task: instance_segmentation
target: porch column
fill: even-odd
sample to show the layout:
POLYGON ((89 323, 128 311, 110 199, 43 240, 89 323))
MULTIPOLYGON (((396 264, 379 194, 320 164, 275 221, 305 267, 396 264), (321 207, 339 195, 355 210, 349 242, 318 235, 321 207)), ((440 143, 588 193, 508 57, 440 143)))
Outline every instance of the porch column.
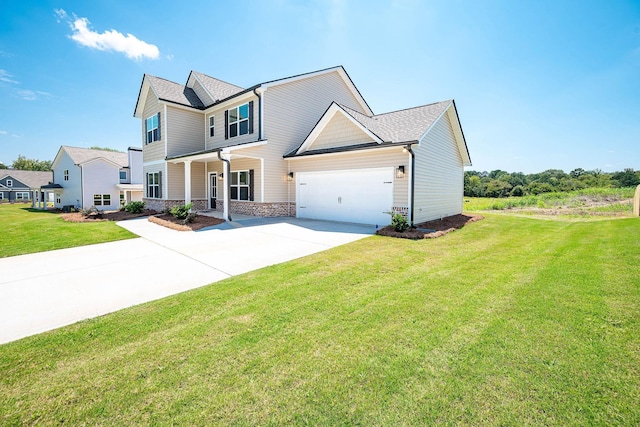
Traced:
POLYGON ((229 201, 230 199, 229 188, 228 184, 230 177, 230 169, 228 161, 223 161, 223 215, 225 220, 229 220, 229 213, 230 205, 229 201))
POLYGON ((191 203, 191 160, 186 160, 188 161, 184 161, 185 181, 185 205, 191 203))

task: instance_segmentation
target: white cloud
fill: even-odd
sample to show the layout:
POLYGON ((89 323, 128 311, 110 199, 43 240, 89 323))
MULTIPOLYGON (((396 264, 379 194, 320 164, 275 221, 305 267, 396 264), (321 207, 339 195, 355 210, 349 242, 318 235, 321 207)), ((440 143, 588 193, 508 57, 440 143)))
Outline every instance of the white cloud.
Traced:
POLYGON ((0 130, 0 135, 5 135, 9 133, 5 130, 0 130))
POLYGON ((68 23, 74 34, 69 37, 81 45, 95 49, 105 51, 113 51, 122 53, 127 57, 131 59, 139 60, 143 58, 158 59, 160 53, 157 46, 143 41, 129 33, 125 35, 115 30, 108 30, 102 33, 98 33, 90 28, 90 21, 83 17, 79 18, 74 15, 72 21, 63 9, 53 9, 59 21, 62 20, 68 23))
POLYGON ((4 69, 0 69, 0 81, 8 83, 16 84, 20 83, 19 82, 11 78, 14 77, 14 76, 5 70, 4 69))
POLYGON ((21 90, 15 89, 15 93, 24 100, 31 101, 37 100, 41 97, 49 97, 53 96, 50 93, 42 91, 36 91, 25 89, 21 90))

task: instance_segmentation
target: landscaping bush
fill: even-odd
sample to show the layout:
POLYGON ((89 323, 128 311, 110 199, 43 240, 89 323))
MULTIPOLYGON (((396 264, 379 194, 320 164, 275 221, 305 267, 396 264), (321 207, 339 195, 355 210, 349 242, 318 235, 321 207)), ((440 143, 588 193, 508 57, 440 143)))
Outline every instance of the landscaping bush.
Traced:
POLYGON ((144 202, 140 201, 132 201, 124 206, 124 210, 129 213, 135 214, 142 213, 144 212, 145 204, 144 202))
POLYGON ((182 220, 186 220, 189 216, 190 211, 192 206, 191 202, 190 204, 179 206, 175 206, 171 209, 170 213, 177 219, 182 220))
POLYGON ((407 230, 410 226, 410 225, 407 219, 403 215, 399 214, 393 214, 392 217, 391 225, 392 225, 396 232, 403 232, 407 230))

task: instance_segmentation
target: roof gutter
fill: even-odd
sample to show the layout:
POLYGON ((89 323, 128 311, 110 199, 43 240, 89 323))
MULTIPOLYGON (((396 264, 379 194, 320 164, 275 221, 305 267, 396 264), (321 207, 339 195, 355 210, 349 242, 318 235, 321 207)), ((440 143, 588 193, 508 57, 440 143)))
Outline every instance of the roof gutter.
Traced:
POLYGON ((409 144, 404 147, 411 155, 411 178, 410 187, 411 191, 410 204, 410 223, 413 227, 414 223, 414 211, 415 189, 415 154, 412 149, 411 144, 409 144))
POLYGON ((262 97, 260 93, 258 91, 259 87, 257 87, 253 89, 253 93, 258 97, 258 140, 262 140, 262 135, 263 131, 262 126, 262 97))

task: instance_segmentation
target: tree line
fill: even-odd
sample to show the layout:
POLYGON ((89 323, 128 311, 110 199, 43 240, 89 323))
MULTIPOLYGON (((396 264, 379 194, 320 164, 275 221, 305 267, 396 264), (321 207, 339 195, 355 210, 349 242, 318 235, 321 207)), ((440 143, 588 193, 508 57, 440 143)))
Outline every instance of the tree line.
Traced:
MULTIPOLYGON (((10 166, 11 169, 20 170, 43 171, 50 171, 52 168, 52 160, 46 160, 30 159, 20 154, 17 159, 12 162, 10 166)), ((106 151, 117 152, 122 152, 119 150, 107 147, 92 146, 90 149, 106 151)), ((7 169, 7 166, 0 162, 0 169, 7 169)))
POLYGON ((527 174, 520 172, 509 173, 503 170, 494 170, 490 172, 465 171, 464 178, 464 195, 468 197, 507 197, 512 196, 537 195, 542 193, 571 191, 587 188, 610 188, 633 187, 640 184, 640 170, 636 171, 630 167, 619 172, 604 172, 598 169, 592 170, 585 170, 581 168, 577 168, 568 173, 558 169, 550 169, 539 173, 527 174))

